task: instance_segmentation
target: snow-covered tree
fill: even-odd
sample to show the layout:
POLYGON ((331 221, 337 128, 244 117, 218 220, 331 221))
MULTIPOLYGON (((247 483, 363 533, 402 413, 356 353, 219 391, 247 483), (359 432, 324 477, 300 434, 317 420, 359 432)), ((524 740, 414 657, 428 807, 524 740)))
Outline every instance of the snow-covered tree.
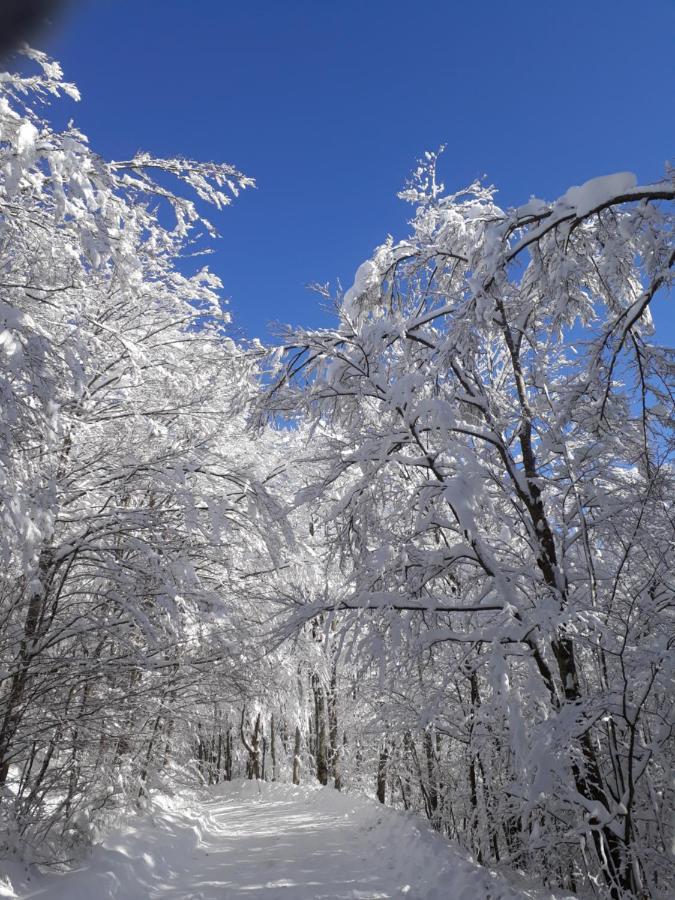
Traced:
POLYGON ((501 210, 492 189, 478 183, 450 196, 437 181, 435 155, 429 154, 402 196, 418 206, 409 238, 397 244, 390 237, 358 270, 354 285, 338 299, 339 323, 336 329, 288 333, 286 362, 264 402, 275 415, 302 415, 325 435, 311 499, 322 516, 347 576, 342 594, 291 608, 296 623, 334 611, 386 674, 383 694, 400 727, 428 729, 427 761, 417 764, 428 813, 440 816, 438 792, 429 800, 433 767, 445 768, 447 815, 457 798, 461 821, 453 829, 482 856, 542 870, 573 887, 593 882, 612 896, 646 893, 665 875, 672 711, 673 491, 673 353, 654 341, 650 305, 667 301, 673 270, 672 172, 656 184, 640 185, 627 173, 593 179, 550 204, 534 198, 517 209, 501 210))
POLYGON ((216 278, 207 268, 190 272, 187 257, 215 232, 200 207, 222 207, 252 182, 232 166, 139 155, 106 162, 73 126, 56 132, 43 116, 44 101, 78 92, 44 54, 27 51, 33 74, 3 75, 0 84, 0 814, 1 827, 44 858, 87 838, 108 813, 145 799, 153 787, 245 776, 370 790, 383 801, 424 812, 437 829, 467 845, 481 862, 507 863, 558 884, 615 898, 658 894, 668 878, 667 824, 672 799, 673 407, 673 353, 656 341, 649 308, 668 301, 673 278, 673 175, 642 187, 627 173, 592 180, 551 203, 535 200, 505 211, 483 183, 449 196, 437 181, 437 155, 429 154, 402 195, 417 207, 409 239, 386 242, 358 269, 353 287, 337 297, 339 321, 335 329, 290 332, 273 355, 261 392, 261 347, 232 341, 216 278), (257 435, 249 429, 251 406, 272 420, 257 435))
MULTIPOLYGON (((195 203, 171 186, 181 185, 219 209, 252 181, 231 166, 138 155, 127 161, 106 162, 72 126, 59 133, 33 108, 52 96, 78 94, 48 57, 29 50, 35 74, 3 76, 0 86, 0 396, 0 555, 0 778, 4 821, 47 857, 52 836, 76 840, 87 832, 94 815, 142 795, 153 769, 167 767, 180 743, 183 763, 191 726, 184 715, 206 668, 220 672, 223 685, 231 684, 242 610, 230 589, 245 560, 269 555, 275 538, 274 506, 262 485, 263 459, 259 441, 247 441, 242 409, 254 386, 255 351, 238 348, 226 334, 228 317, 221 304, 218 279, 205 268, 190 274, 179 260, 202 233, 214 233, 195 203)), ((248 570, 269 565, 258 560, 248 570)))

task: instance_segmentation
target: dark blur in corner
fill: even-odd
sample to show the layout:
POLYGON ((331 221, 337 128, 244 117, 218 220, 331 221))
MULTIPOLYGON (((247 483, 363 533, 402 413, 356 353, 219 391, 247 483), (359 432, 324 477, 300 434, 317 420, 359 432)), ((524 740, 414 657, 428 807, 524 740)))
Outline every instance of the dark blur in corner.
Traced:
POLYGON ((65 3, 61 0, 0 0, 0 59, 15 50, 23 41, 29 42, 35 37, 39 37, 44 30, 57 19, 65 3))

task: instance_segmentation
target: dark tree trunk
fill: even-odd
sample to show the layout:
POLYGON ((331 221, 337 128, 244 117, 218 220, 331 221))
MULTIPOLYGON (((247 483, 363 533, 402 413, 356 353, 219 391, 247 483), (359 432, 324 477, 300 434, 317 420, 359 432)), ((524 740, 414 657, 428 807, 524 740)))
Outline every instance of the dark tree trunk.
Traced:
POLYGON ((434 828, 438 828, 438 810, 439 802, 437 784, 436 759, 434 751, 432 731, 431 726, 425 730, 424 737, 424 747, 426 760, 427 774, 427 791, 431 822, 434 828))
POLYGON ((44 549, 40 555, 38 570, 39 587, 30 594, 15 670, 10 681, 10 686, 0 730, 0 789, 5 785, 12 755, 11 751, 12 743, 20 725, 24 710, 24 699, 31 667, 36 651, 36 646, 44 629, 49 585, 53 574, 52 567, 52 552, 44 549))
POLYGON ((315 704, 315 755, 317 779, 323 785, 327 785, 329 776, 326 740, 326 706, 324 689, 320 682, 318 675, 314 674, 311 678, 315 704))
POLYGON ((276 732, 274 715, 272 714, 270 718, 270 752, 272 764, 272 780, 274 783, 277 779, 277 770, 276 747, 276 732))
POLYGON ((389 751, 385 742, 380 750, 378 759, 377 778, 376 790, 378 799, 381 804, 385 804, 386 800, 387 770, 387 766, 389 758, 389 751))
POLYGON ((300 781, 301 759, 300 760, 301 742, 301 734, 299 724, 295 730, 294 752, 293 761, 293 772, 292 777, 294 785, 299 785, 300 781))

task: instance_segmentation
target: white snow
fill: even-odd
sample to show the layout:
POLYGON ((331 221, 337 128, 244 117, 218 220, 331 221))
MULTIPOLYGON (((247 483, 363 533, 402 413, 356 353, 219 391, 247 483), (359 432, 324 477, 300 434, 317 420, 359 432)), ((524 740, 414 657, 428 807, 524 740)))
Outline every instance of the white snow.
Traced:
POLYGON ((75 870, 67 873, 28 871, 16 863, 0 864, 0 898, 54 900, 229 900, 240 897, 255 900, 381 900, 392 898, 411 900, 508 900, 551 900, 555 895, 520 882, 513 873, 499 874, 475 865, 465 853, 433 832, 423 820, 388 809, 369 799, 339 793, 332 789, 239 781, 195 793, 157 800, 153 812, 136 818, 95 847, 75 870))
POLYGON ((535 197, 532 197, 527 203, 520 206, 516 209, 516 214, 518 218, 526 217, 530 215, 535 215, 546 210, 548 205, 545 201, 535 197))
POLYGON ((354 305, 363 294, 379 283, 380 274, 376 265, 372 261, 368 260, 359 266, 356 272, 353 285, 346 292, 343 299, 343 307, 350 315, 354 310, 354 305))
POLYGON ((580 186, 570 187, 560 201, 568 206, 575 208, 578 216, 584 216, 601 206, 615 197, 623 195, 631 191, 637 184, 636 175, 630 172, 622 172, 591 179, 580 186))
POLYGON ((24 121, 17 130, 16 143, 17 153, 24 154, 33 150, 38 134, 37 128, 30 121, 24 121))

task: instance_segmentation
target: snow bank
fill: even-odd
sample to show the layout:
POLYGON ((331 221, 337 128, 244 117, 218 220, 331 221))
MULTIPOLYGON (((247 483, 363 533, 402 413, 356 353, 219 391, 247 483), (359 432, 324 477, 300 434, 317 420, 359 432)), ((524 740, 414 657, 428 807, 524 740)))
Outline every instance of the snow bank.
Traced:
POLYGON ((423 820, 382 807, 374 801, 325 788, 235 781, 200 793, 183 794, 172 800, 160 798, 153 813, 140 816, 96 846, 75 870, 65 873, 46 873, 9 863, 0 877, 0 898, 58 900, 143 900, 165 898, 188 900, 232 900, 245 897, 257 900, 383 900, 388 897, 415 900, 552 900, 554 895, 518 881, 517 875, 498 873, 477 866, 467 855, 433 832, 423 820))

